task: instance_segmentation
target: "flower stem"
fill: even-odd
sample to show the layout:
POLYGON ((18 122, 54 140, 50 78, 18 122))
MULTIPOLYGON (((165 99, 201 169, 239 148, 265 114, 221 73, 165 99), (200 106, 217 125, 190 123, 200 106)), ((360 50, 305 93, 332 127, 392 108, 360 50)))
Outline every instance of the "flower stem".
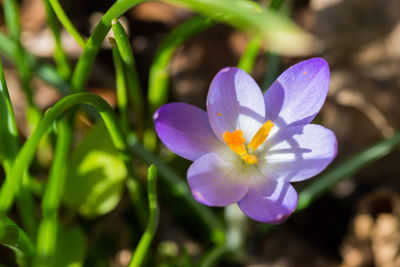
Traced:
MULTIPOLYGON (((266 56, 268 64, 268 68, 266 73, 265 74, 263 83, 262 87, 262 91, 265 93, 275 80, 279 70, 280 60, 280 56, 277 54, 273 52, 269 52, 266 56)), ((274 10, 279 10, 282 5, 284 1, 285 0, 272 0, 269 5, 269 9, 274 10)))
POLYGON ((142 132, 143 126, 143 117, 144 111, 143 98, 141 86, 139 81, 139 77, 137 71, 134 58, 127 34, 121 24, 117 19, 112 19, 112 29, 115 37, 117 48, 121 57, 123 62, 123 66, 126 71, 126 76, 128 88, 128 94, 130 97, 131 103, 135 111, 135 116, 140 133, 142 132))
POLYGON ((123 130, 126 135, 129 130, 128 102, 127 97, 127 87, 125 79, 124 69, 120 54, 115 42, 115 39, 110 38, 110 42, 112 47, 112 53, 114 65, 116 75, 116 79, 117 101, 118 107, 121 117, 120 123, 123 130))
MULTIPOLYGON (((32 55, 26 52, 24 61, 35 74, 42 79, 47 83, 53 86, 58 89, 61 93, 66 94, 70 93, 72 91, 70 85, 63 80, 59 75, 56 69, 52 65, 41 62, 36 58, 32 55)), ((9 37, 8 37, 0 31, 0 53, 11 62, 13 63, 17 62, 13 56, 16 49, 16 45, 11 41, 9 37)))
MULTIPOLYGON (((1 83, 0 90, 0 119, 3 123, 0 124, 0 141, 2 145, 0 150, 0 154, 3 159, 4 168, 6 175, 10 174, 12 165, 18 153, 19 149, 18 132, 15 118, 5 79, 1 61, 0 62, 0 79, 1 83)), ((34 202, 28 187, 28 180, 26 175, 24 182, 19 190, 17 202, 18 206, 18 211, 22 220, 23 225, 27 232, 31 237, 35 236, 37 224, 36 218, 34 212, 34 202)))
POLYGON ((110 29, 111 25, 112 19, 119 17, 132 7, 139 3, 144 2, 149 0, 119 0, 114 3, 111 7, 104 15, 101 20, 97 25, 89 38, 73 73, 71 83, 74 92, 78 92, 82 90, 85 86, 88 79, 91 68, 93 64, 98 51, 103 41, 110 29))
POLYGON ((18 151, 19 144, 18 139, 18 132, 14 113, 8 90, 2 66, 1 59, 0 61, 0 122, 0 141, 2 145, 0 147, 0 154, 3 159, 4 167, 5 171, 7 172, 11 169, 12 163, 18 151))
POLYGON ((64 80, 68 80, 71 74, 71 70, 69 62, 65 52, 62 46, 61 41, 60 30, 56 20, 54 12, 50 4, 49 0, 43 0, 47 15, 47 21, 50 28, 52 32, 55 44, 54 59, 57 66, 58 73, 64 80))
POLYGON ((269 5, 269 8, 274 10, 278 10, 281 6, 283 4, 284 0, 272 0, 269 5))
POLYGON ((40 140, 45 134, 54 121, 69 108, 77 104, 87 104, 95 107, 102 117, 109 132, 112 140, 114 144, 119 151, 122 158, 127 166, 128 170, 131 170, 130 158, 124 138, 110 106, 99 96, 88 93, 80 93, 64 97, 52 107, 48 109, 32 134, 28 139, 20 151, 16 158, 10 173, 0 191, 0 217, 4 216, 10 208, 13 202, 15 196, 22 182, 22 175, 27 169, 34 156, 37 147, 40 140))
POLYGON ((28 102, 30 106, 33 106, 33 97, 32 90, 30 84, 31 76, 31 72, 28 65, 24 63, 25 56, 25 52, 21 42, 21 27, 19 18, 20 18, 19 14, 18 7, 16 0, 4 0, 4 12, 7 28, 10 34, 11 39, 15 45, 15 49, 13 55, 15 59, 16 66, 20 77, 23 89, 27 97, 28 102))
POLYGON ((146 255, 147 251, 156 232, 159 221, 159 208, 157 198, 157 187, 156 189, 157 181, 157 169, 155 165, 151 165, 148 170, 148 190, 149 212, 149 218, 147 227, 141 238, 137 247, 133 254, 132 258, 130 262, 129 267, 136 267, 141 266, 146 255))
POLYGON ((67 160, 72 140, 72 132, 68 123, 63 119, 58 122, 57 127, 58 128, 57 135, 58 133, 53 163, 51 167, 48 182, 43 196, 42 205, 43 219, 39 227, 37 242, 37 251, 34 266, 53 266, 53 257, 55 252, 57 239, 58 230, 57 211, 59 207, 62 195, 66 174, 66 168, 65 163, 67 160))
POLYGON ((86 43, 85 41, 80 34, 73 25, 65 13, 62 7, 58 1, 59 0, 48 0, 50 3, 55 13, 60 21, 64 27, 71 35, 79 45, 83 48, 85 48, 86 43))
POLYGON ((159 107, 167 102, 168 97, 169 74, 168 69, 171 59, 171 58, 176 49, 190 38, 195 35, 215 25, 216 21, 204 16, 198 16, 184 22, 169 33, 164 39, 157 49, 150 69, 148 94, 147 98, 150 105, 151 113, 155 112, 159 107))
POLYGON ((262 43, 262 39, 260 35, 256 35, 250 39, 245 50, 240 59, 238 64, 238 68, 240 68, 247 72, 247 73, 251 73, 252 70, 259 51, 262 43))
POLYGON ((232 251, 228 246, 224 245, 219 245, 221 246, 217 246, 210 250, 200 261, 198 265, 200 267, 204 267, 215 266, 215 265, 219 258, 228 253, 232 252, 232 251))

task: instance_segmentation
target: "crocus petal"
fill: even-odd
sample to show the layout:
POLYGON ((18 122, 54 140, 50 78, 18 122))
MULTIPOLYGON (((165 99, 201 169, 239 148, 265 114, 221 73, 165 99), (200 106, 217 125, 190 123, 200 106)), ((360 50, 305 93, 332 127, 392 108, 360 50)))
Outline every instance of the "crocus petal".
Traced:
POLYGON ((190 186, 192 193, 196 200, 206 205, 213 206, 226 206, 237 202, 244 197, 248 190, 249 184, 249 177, 247 177, 234 165, 228 160, 223 159, 221 156, 215 153, 209 153, 196 160, 190 167, 187 174, 189 186, 190 186))
POLYGON ((237 68, 224 68, 214 78, 210 86, 207 99, 207 110, 211 126, 218 138, 223 141, 222 136, 225 131, 233 132, 238 129, 243 131, 246 141, 251 139, 264 122, 265 110, 265 104, 263 99, 261 90, 252 77, 242 70, 237 68))
POLYGON ((281 74, 278 78, 267 91, 264 96, 266 108, 266 120, 271 120, 276 126, 275 130, 297 125, 304 125, 311 122, 321 108, 326 98, 328 90, 330 77, 328 64, 323 58, 315 58, 303 61, 291 67, 281 74))
POLYGON ((248 193, 243 199, 238 202, 240 209, 248 216, 254 220, 266 223, 281 223, 295 210, 297 203, 298 196, 296 191, 289 183, 283 182, 276 182, 264 177, 253 178, 248 193))
POLYGON ((330 130, 319 125, 311 124, 291 127, 278 132, 271 140, 267 139, 267 143, 263 150, 262 155, 259 156, 259 161, 258 168, 264 175, 273 180, 278 181, 293 182, 305 180, 316 175, 326 168, 330 164, 337 154, 337 141, 334 133, 330 130))
POLYGON ((215 136, 209 124, 207 113, 199 108, 185 103, 172 103, 161 106, 154 114, 153 117, 157 134, 163 143, 171 150, 175 153, 189 160, 193 161, 205 154, 213 151, 220 146, 224 146, 215 136))

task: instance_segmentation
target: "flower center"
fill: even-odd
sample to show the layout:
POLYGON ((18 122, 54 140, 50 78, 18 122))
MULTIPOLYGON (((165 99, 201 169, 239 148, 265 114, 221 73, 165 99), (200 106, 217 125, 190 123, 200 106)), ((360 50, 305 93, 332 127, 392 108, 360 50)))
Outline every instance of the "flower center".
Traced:
POLYGON ((232 132, 225 131, 223 134, 223 138, 231 150, 237 154, 248 164, 252 165, 258 162, 258 158, 253 154, 260 145, 264 143, 270 132, 274 124, 270 121, 266 121, 260 128, 247 146, 247 150, 244 144, 246 140, 243 136, 243 132, 239 129, 238 129, 231 133, 232 132))

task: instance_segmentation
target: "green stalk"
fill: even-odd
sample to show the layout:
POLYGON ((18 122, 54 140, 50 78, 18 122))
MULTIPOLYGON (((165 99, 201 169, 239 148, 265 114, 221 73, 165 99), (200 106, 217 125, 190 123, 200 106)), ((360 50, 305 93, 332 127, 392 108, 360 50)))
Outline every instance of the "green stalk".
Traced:
MULTIPOLYGON (((276 53, 275 53, 271 51, 269 52, 268 52, 266 58, 267 56, 268 67, 267 71, 265 74, 263 83, 262 87, 262 91, 265 93, 275 80, 277 76, 279 70, 280 60, 280 56, 276 53)), ((274 10, 279 10, 282 5, 284 1, 285 0, 272 0, 269 6, 269 9, 274 10)))
MULTIPOLYGON (((59 75, 56 69, 52 65, 41 62, 31 54, 25 53, 25 57, 24 62, 29 65, 29 67, 36 75, 42 79, 47 83, 53 86, 59 90, 59 91, 65 95, 70 93, 72 90, 69 84, 64 81, 59 75)), ((16 49, 16 45, 4 34, 0 30, 0 52, 5 58, 15 64, 15 60, 13 56, 14 52, 16 49)))
POLYGON ((129 93, 130 98, 135 111, 137 120, 139 120, 139 128, 142 128, 142 124, 141 122, 143 115, 144 111, 142 91, 140 84, 138 75, 131 47, 129 41, 128 37, 124 29, 120 23, 117 19, 112 19, 112 29, 114 34, 118 49, 120 54, 126 70, 129 93))
POLYGON ((12 163, 18 151, 19 144, 18 139, 18 132, 14 113, 8 90, 2 66, 0 59, 0 122, 0 140, 1 144, 0 149, 0 159, 2 159, 4 166, 5 172, 7 172, 11 169, 12 163))
MULTIPOLYGON (((36 237, 38 226, 38 220, 35 211, 36 207, 34 198, 30 190, 29 185, 29 181, 28 170, 23 175, 23 181, 20 189, 17 195, 17 204, 18 212, 22 220, 23 227, 28 235, 33 239, 36 237)), ((6 173, 7 176, 10 173, 6 173)))
POLYGON ((27 169, 34 156, 37 147, 39 142, 56 119, 69 108, 77 104, 87 104, 95 107, 102 117, 109 132, 112 140, 114 144, 119 151, 122 158, 127 166, 128 170, 132 169, 129 152, 127 150, 124 137, 115 118, 111 107, 99 96, 88 93, 80 93, 65 97, 59 101, 52 107, 48 109, 32 134, 20 151, 16 158, 8 178, 0 191, 0 217, 4 216, 10 208, 13 202, 14 198, 20 187, 22 180, 22 175, 27 169))
POLYGON ((247 72, 247 73, 251 73, 252 70, 259 51, 262 43, 262 39, 260 35, 255 35, 257 36, 252 37, 248 43, 246 49, 240 59, 238 64, 238 68, 240 68, 247 72))
POLYGON ((86 44, 85 40, 84 40, 80 34, 73 25, 64 11, 58 0, 48 0, 50 3, 54 11, 61 23, 64 27, 82 48, 85 48, 86 44))
POLYGON ((215 266, 215 265, 219 258, 228 253, 232 252, 229 246, 224 245, 220 245, 213 248, 201 259, 198 265, 200 267, 204 267, 215 266))
MULTIPOLYGON (((197 16, 184 22, 174 29, 168 34, 157 48, 150 70, 149 77, 149 85, 147 99, 150 106, 150 113, 155 112, 159 107, 167 102, 169 93, 168 89, 170 76, 169 73, 169 66, 172 57, 177 48, 193 36, 211 27, 216 24, 216 21, 204 16, 197 16)), ((143 140, 145 147, 151 150, 155 149, 157 142, 157 138, 151 126, 150 128, 145 131, 143 140)))
POLYGON ((18 7, 16 0, 4 0, 4 12, 7 28, 9 32, 11 39, 15 44, 16 48, 13 55, 15 59, 16 66, 22 83, 23 88, 27 97, 28 102, 30 106, 33 106, 33 94, 32 89, 30 84, 31 78, 31 72, 28 65, 24 63, 25 56, 25 52, 21 43, 21 27, 19 19, 20 18, 19 14, 18 7))
MULTIPOLYGON (((114 39, 110 38, 110 42, 112 46, 112 52, 115 70, 116 72, 117 101, 119 110, 121 115, 120 123, 125 136, 128 134, 130 129, 129 122, 127 92, 124 69, 123 63, 121 57, 120 52, 117 47, 117 44, 114 39)), ((146 212, 143 205, 142 200, 140 186, 135 177, 132 167, 128 169, 130 178, 126 180, 126 185, 128 190, 132 201, 137 210, 139 219, 140 225, 144 227, 146 222, 146 212)))
MULTIPOLYGON (((28 64, 25 63, 26 56, 26 52, 22 45, 21 40, 21 33, 22 31, 19 18, 20 18, 18 9, 17 0, 4 0, 4 11, 7 27, 12 40, 16 47, 14 51, 13 57, 14 57, 20 80, 21 80, 22 87, 27 97, 28 107, 25 115, 28 123, 29 130, 31 130, 41 117, 41 113, 34 104, 33 99, 33 91, 31 85, 32 72, 28 64)), ((50 146, 49 141, 45 139, 41 145, 41 148, 38 152, 38 159, 40 163, 46 164, 50 160, 51 150, 50 146)))
POLYGON ((96 56, 104 39, 109 31, 111 27, 111 23, 113 18, 118 18, 128 10, 132 7, 139 3, 144 2, 149 0, 117 0, 113 5, 104 15, 101 20, 97 25, 89 38, 76 66, 73 73, 71 83, 74 92, 82 91, 86 84, 88 79, 91 68, 94 62, 96 56))
POLYGON ((56 18, 54 13, 51 7, 49 0, 43 0, 47 15, 47 21, 50 29, 51 29, 55 43, 54 59, 56 64, 59 75, 65 80, 68 80, 71 74, 71 70, 69 62, 66 54, 62 46, 61 41, 60 30, 57 24, 56 18))
POLYGON ((159 221, 159 209, 157 197, 157 169, 155 165, 151 165, 148 170, 148 191, 149 213, 149 217, 148 224, 145 231, 142 236, 136 249, 133 254, 132 258, 130 262, 129 267, 137 267, 141 266, 145 258, 147 252, 154 237, 159 221))
POLYGON ((216 21, 204 16, 198 16, 186 21, 171 31, 157 48, 152 64, 150 68, 149 80, 148 101, 152 112, 156 111, 159 107, 167 102, 168 98, 169 73, 168 68, 175 50, 193 36, 215 25, 216 21))
POLYGON ((127 97, 127 91, 125 78, 124 69, 120 53, 115 42, 115 39, 110 38, 110 42, 112 46, 112 53, 115 71, 116 73, 116 79, 117 101, 118 107, 120 114, 121 119, 120 121, 122 129, 126 135, 129 130, 128 102, 127 97))
POLYGON ((285 0, 272 0, 270 3, 269 8, 273 10, 278 10, 282 5, 284 1, 285 0))
POLYGON ((54 254, 56 249, 58 229, 58 217, 57 212, 59 208, 65 181, 66 169, 66 164, 72 140, 72 131, 68 123, 64 120, 60 120, 58 124, 57 140, 53 162, 50 171, 49 177, 42 201, 43 220, 40 224, 37 240, 37 249, 34 266, 42 267, 49 266, 54 266, 53 262, 54 260, 54 254))
MULTIPOLYGON (((10 174, 12 165, 19 150, 18 132, 14 114, 2 66, 1 61, 0 62, 0 79, 1 83, 0 90, 0 118, 3 123, 0 124, 0 140, 1 144, 0 158, 3 158, 4 168, 6 175, 10 174)), ((25 229, 30 236, 34 237, 36 233, 37 224, 34 212, 34 202, 29 189, 27 176, 25 172, 25 179, 21 189, 18 195, 17 203, 18 205, 18 211, 21 217, 25 229)))

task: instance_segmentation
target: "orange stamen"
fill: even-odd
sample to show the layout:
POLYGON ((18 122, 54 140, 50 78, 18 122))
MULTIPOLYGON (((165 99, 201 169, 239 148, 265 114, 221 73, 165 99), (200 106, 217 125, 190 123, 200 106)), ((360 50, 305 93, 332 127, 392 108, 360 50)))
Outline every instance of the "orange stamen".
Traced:
POLYGON ((254 136, 250 142, 247 147, 248 148, 250 152, 254 152, 260 145, 264 143, 270 132, 274 124, 270 121, 268 121, 263 124, 254 136))
POLYGON ((243 133, 241 130, 237 129, 237 130, 232 133, 231 133, 227 131, 223 133, 223 138, 224 140, 228 145, 231 149, 233 151, 239 155, 242 156, 247 153, 246 149, 244 145, 245 141, 245 138, 243 137, 243 133))
POLYGON ((246 139, 242 136, 244 135, 242 131, 238 129, 231 133, 227 131, 223 133, 223 139, 227 144, 231 150, 237 154, 248 164, 252 165, 258 162, 258 157, 252 154, 260 145, 264 143, 270 132, 274 124, 270 121, 266 121, 260 128, 254 136, 250 142, 247 147, 248 152, 244 144, 246 139))

